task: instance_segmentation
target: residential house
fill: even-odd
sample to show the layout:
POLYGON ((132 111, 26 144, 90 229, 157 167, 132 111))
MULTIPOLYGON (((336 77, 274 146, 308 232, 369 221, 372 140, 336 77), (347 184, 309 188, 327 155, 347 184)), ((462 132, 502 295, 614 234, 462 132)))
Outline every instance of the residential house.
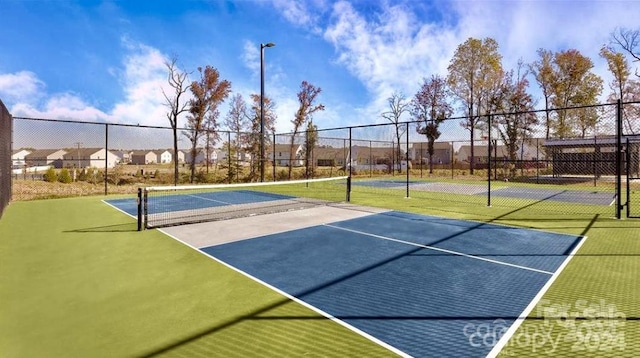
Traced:
POLYGON ((178 150, 176 155, 173 154, 173 149, 171 149, 170 151, 169 149, 171 156, 172 154, 172 158, 176 158, 179 164, 180 163, 184 163, 185 161, 185 152, 182 150, 178 150))
POLYGON ((33 151, 25 156, 24 159, 28 166, 52 166, 56 168, 63 168, 63 157, 66 151, 61 149, 39 149, 33 151))
POLYGON ((20 149, 18 150, 13 150, 12 153, 11 157, 12 161, 12 166, 16 168, 20 168, 25 166, 26 164, 25 158, 29 153, 30 155, 31 151, 24 149, 20 149))
POLYGON ((118 157, 118 162, 123 164, 127 164, 131 162, 131 157, 132 151, 122 150, 113 151, 115 150, 111 150, 109 151, 118 157))
POLYGON ((86 168, 90 167, 95 168, 113 168, 120 160, 118 156, 111 152, 103 148, 79 148, 77 149, 70 149, 63 155, 64 167, 69 168, 86 168))
MULTIPOLYGON (((536 146, 534 141, 529 141, 517 150, 517 160, 532 161, 530 160, 544 159, 544 154, 536 146)), ((476 164, 486 164, 488 160, 488 148, 487 144, 477 145, 474 146, 474 156, 476 164)), ((457 152, 456 157, 458 161, 469 163, 471 159, 471 145, 462 145, 457 152)), ((504 145, 499 145, 492 148, 491 157, 497 159, 509 159, 509 154, 508 147, 504 145)))
POLYGON ((314 148, 311 154, 311 159, 314 164, 319 167, 328 166, 344 166, 346 159, 348 155, 348 148, 336 148, 329 146, 321 146, 314 148))
MULTIPOLYGON (((434 164, 450 164, 452 160, 453 148, 450 142, 434 142, 434 151, 432 159, 434 164)), ((416 163, 429 164, 428 142, 419 142, 417 143, 413 143, 410 149, 409 154, 410 158, 416 163)))
POLYGON ((303 146, 299 144, 294 144, 293 149, 293 156, 290 155, 292 148, 290 144, 275 144, 275 146, 272 146, 266 149, 267 153, 264 154, 271 162, 275 162, 275 166, 288 166, 293 157, 292 165, 295 167, 304 166, 303 150, 303 146))
POLYGON ((156 162, 162 164, 171 163, 173 157, 171 152, 167 150, 156 150, 152 152, 157 156, 156 162))
MULTIPOLYGON (((394 160, 394 153, 395 149, 391 147, 363 146, 359 146, 352 146, 351 153, 353 158, 349 162, 357 169, 389 169, 393 164, 398 165, 394 160)), ((401 150, 400 155, 401 159, 405 157, 405 152, 401 150)))
POLYGON ((148 164, 156 164, 158 157, 153 151, 149 150, 134 150, 131 155, 131 164, 143 165, 148 164))
MULTIPOLYGON (((204 163, 206 162, 206 158, 204 150, 198 150, 198 151, 195 157, 195 164, 199 164, 204 163)), ((185 162, 187 163, 191 163, 192 161, 192 155, 191 150, 188 150, 185 154, 185 162)))

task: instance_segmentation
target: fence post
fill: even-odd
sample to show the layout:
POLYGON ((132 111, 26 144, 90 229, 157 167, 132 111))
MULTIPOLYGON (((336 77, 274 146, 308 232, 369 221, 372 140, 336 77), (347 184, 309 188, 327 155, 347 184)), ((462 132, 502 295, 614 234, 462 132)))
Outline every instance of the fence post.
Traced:
POLYGON ((345 159, 345 165, 348 165, 349 168, 348 175, 350 178, 352 175, 352 165, 353 161, 352 154, 352 129, 353 128, 349 127, 349 140, 348 157, 348 161, 349 163, 347 164, 345 159))
POLYGON ((274 130, 273 136, 272 149, 273 154, 272 167, 273 179, 272 181, 276 182, 276 147, 275 149, 276 143, 276 134, 274 130))
MULTIPOLYGON (((409 165, 409 123, 407 123, 406 126, 406 151, 405 155, 406 165, 406 198, 410 198, 409 187, 410 174, 409 165)), ((401 167, 401 162, 400 164, 400 169, 401 167)))
POLYGON ((617 107, 617 111, 616 136, 616 140, 617 144, 616 151, 616 219, 621 219, 622 204, 621 191, 622 162, 622 143, 621 139, 622 135, 622 104, 621 99, 618 99, 616 109, 617 107))
POLYGON ((109 151, 108 142, 108 130, 109 124, 105 122, 105 160, 104 181, 104 196, 108 195, 108 183, 107 185, 108 179, 108 155, 109 151))
POLYGON ((138 188, 137 197, 137 231, 142 231, 143 225, 143 220, 142 215, 143 211, 142 209, 143 203, 142 188, 140 187, 138 188))
POLYGON ((487 149, 488 153, 487 172, 488 183, 487 200, 487 206, 490 207, 491 205, 491 161, 492 157, 491 153, 492 139, 491 133, 492 121, 492 116, 488 114, 488 145, 487 149))

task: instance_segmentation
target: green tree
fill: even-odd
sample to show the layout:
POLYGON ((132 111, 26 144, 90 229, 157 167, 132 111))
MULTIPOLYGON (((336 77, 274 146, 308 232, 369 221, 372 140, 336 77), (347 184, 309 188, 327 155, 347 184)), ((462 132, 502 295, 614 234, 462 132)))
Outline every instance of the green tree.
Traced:
POLYGON ((440 136, 439 125, 448 117, 452 115, 453 109, 448 100, 447 84, 445 79, 437 75, 433 75, 430 79, 423 79, 423 83, 420 89, 415 95, 411 103, 411 113, 415 120, 420 121, 416 128, 418 133, 426 136, 428 143, 427 151, 429 155, 429 170, 432 175, 433 171, 433 155, 435 151, 434 146, 435 142, 440 136))
POLYGON ((470 38, 464 43, 459 45, 448 67, 448 73, 447 82, 452 93, 457 97, 465 112, 466 118, 461 124, 465 129, 469 130, 471 143, 470 152, 470 173, 473 174, 475 158, 474 145, 476 130, 483 130, 484 116, 487 112, 488 100, 491 92, 500 81, 502 74, 501 56, 498 52, 498 44, 493 38, 478 39, 470 38))
POLYGON ((57 182, 58 180, 58 176, 56 173, 55 169, 51 167, 49 167, 43 176, 44 181, 49 182, 57 182))
POLYGON ((322 91, 320 87, 316 87, 306 81, 302 81, 297 97, 298 97, 299 107, 295 114, 295 118, 291 121, 293 125, 293 131, 290 143, 289 160, 288 179, 291 180, 292 171, 295 155, 295 139, 299 130, 306 122, 312 118, 313 113, 324 110, 325 108, 323 104, 314 105, 316 98, 322 91))
POLYGON ((594 129, 596 117, 594 108, 582 110, 568 110, 564 108, 594 105, 598 102, 598 97, 602 91, 602 79, 591 71, 593 63, 589 58, 582 55, 578 50, 572 49, 554 53, 553 65, 556 79, 553 88, 552 103, 558 108, 556 121, 552 126, 554 137, 565 138, 578 134, 584 137, 589 129, 594 129), (579 133, 574 132, 574 128, 579 128, 579 133))
POLYGON ((400 164, 402 159, 401 142, 402 136, 406 133, 407 127, 406 125, 401 125, 400 121, 403 114, 409 111, 410 103, 406 100, 406 96, 399 92, 394 92, 388 99, 389 111, 384 112, 380 115, 393 124, 394 130, 394 135, 396 142, 396 151, 394 156, 396 159, 391 161, 398 164, 398 172, 401 172, 401 166, 400 164))

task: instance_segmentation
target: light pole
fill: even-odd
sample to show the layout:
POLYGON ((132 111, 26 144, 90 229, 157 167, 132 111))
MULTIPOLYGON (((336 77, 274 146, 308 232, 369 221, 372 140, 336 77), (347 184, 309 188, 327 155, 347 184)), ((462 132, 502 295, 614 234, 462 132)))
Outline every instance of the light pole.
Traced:
POLYGON ((265 163, 264 132, 264 49, 267 47, 272 47, 276 45, 273 43, 268 43, 264 44, 261 44, 261 55, 260 59, 261 73, 261 84, 260 107, 260 170, 260 182, 264 182, 264 167, 265 163))

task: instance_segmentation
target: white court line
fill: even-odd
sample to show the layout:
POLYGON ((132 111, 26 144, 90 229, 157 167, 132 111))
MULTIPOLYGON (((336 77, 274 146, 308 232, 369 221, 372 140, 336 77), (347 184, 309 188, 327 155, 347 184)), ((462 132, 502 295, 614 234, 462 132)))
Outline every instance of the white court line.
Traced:
POLYGON ((199 199, 204 200, 221 203, 224 204, 231 205, 232 203, 227 202, 219 200, 212 199, 206 198, 193 194, 187 194, 187 196, 189 196, 194 197, 199 199))
POLYGON ((122 213, 135 219, 137 219, 137 216, 132 215, 125 211, 121 209, 116 206, 112 205, 112 204, 105 200, 100 200, 104 203, 121 212, 122 213))
POLYGON ((355 233, 363 235, 396 242, 414 246, 455 255, 492 263, 516 268, 550 275, 555 273, 547 271, 524 266, 509 263, 477 256, 467 254, 460 252, 439 248, 393 238, 369 233, 351 229, 344 228, 330 224, 324 224, 326 226, 341 230, 355 233))
POLYGON ((568 256, 561 265, 533 299, 530 303, 509 328, 492 349, 487 356, 487 358, 492 358, 496 357, 508 342, 518 329, 551 286, 553 283, 575 255, 584 242, 585 242, 588 237, 584 236, 580 242, 568 256))
POLYGON ((350 330, 404 358, 413 358, 412 356, 367 333, 316 307, 281 290, 260 279, 225 262, 195 247, 160 229, 157 230, 182 244, 231 269, 261 284, 283 296, 313 311, 350 330))

